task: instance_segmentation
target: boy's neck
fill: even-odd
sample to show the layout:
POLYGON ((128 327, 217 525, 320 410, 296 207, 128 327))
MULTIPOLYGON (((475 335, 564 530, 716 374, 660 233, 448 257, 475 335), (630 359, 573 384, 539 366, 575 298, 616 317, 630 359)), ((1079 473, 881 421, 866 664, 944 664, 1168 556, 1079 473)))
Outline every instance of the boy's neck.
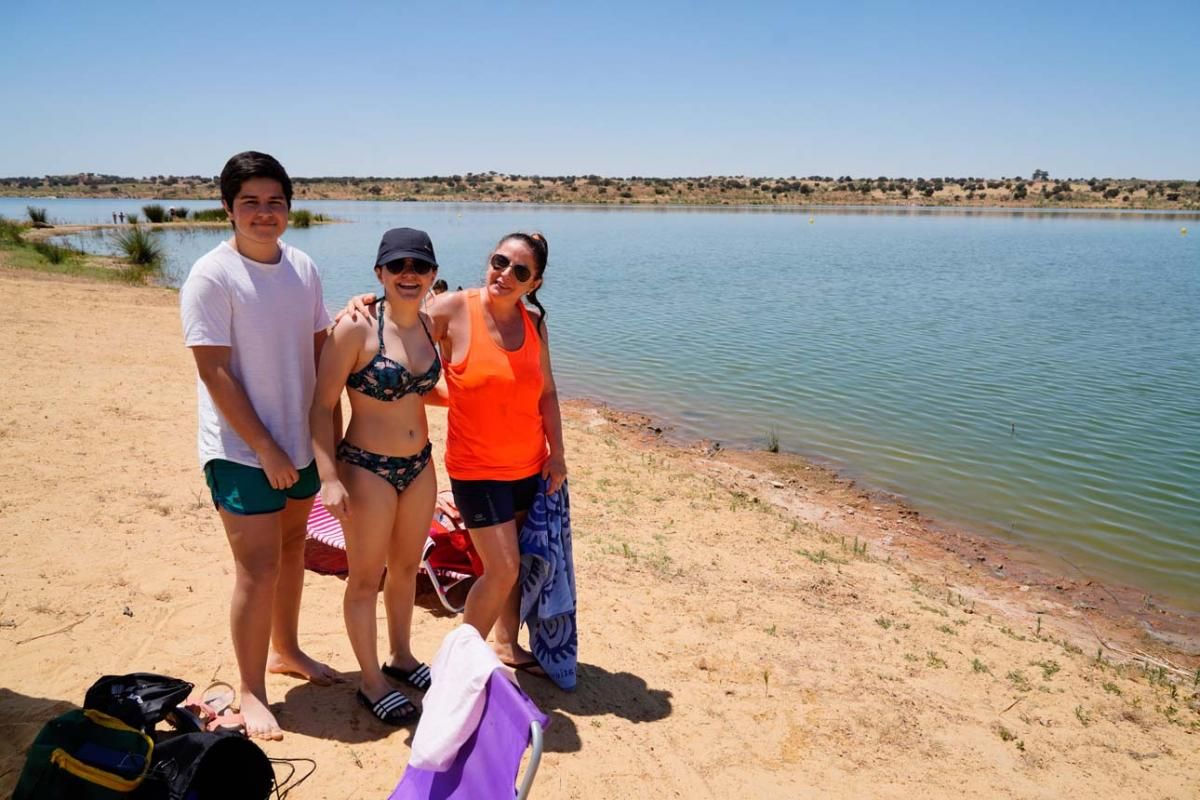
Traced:
POLYGON ((281 250, 277 241, 267 242, 256 242, 245 237, 240 236, 235 232, 232 242, 233 247, 238 253, 246 258, 259 263, 270 264, 279 263, 281 256, 281 250))

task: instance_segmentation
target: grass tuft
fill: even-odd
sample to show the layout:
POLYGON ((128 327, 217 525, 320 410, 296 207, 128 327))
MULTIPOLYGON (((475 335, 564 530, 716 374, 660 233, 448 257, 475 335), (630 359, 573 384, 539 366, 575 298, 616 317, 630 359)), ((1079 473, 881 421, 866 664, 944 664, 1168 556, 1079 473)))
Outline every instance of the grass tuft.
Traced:
POLYGON ((37 224, 39 223, 44 224, 48 223, 47 214, 47 208, 41 207, 27 206, 26 211, 31 222, 37 224))
POLYGON ((122 251, 131 266, 122 275, 128 282, 136 284, 145 283, 149 276, 160 271, 164 255, 164 249, 155 236, 145 229, 135 226, 119 233, 115 240, 118 249, 122 251))
POLYGON ((160 204, 147 204, 142 207, 142 212, 145 216, 147 221, 151 223, 161 223, 167 221, 166 216, 166 209, 160 204))
POLYGON ((21 245, 23 242, 22 235, 26 229, 26 225, 0 216, 0 244, 11 245, 21 245))
POLYGON ((63 264, 72 259, 78 254, 78 251, 69 246, 65 246, 43 241, 32 243, 33 249, 45 258, 48 263, 59 265, 63 264))
POLYGON ((767 435, 765 450, 771 453, 779 453, 780 449, 780 444, 778 435, 776 429, 771 429, 767 435))
POLYGON ((315 215, 310 211, 306 209, 297 209, 291 211, 289 215, 290 224, 294 227, 299 228, 309 228, 315 220, 315 215))
POLYGON ((192 220, 200 222, 223 222, 228 220, 227 212, 222 208, 201 209, 192 214, 192 220))

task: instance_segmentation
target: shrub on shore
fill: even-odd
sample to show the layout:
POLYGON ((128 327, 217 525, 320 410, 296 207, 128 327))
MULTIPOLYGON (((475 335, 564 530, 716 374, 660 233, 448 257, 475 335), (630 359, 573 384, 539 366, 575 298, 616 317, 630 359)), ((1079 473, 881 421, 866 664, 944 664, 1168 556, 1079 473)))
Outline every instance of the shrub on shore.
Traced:
POLYGON ((290 223, 293 227, 300 228, 307 228, 311 226, 316 216, 310 211, 306 209, 291 210, 289 215, 290 223))
POLYGON ((126 221, 131 225, 135 225, 139 222, 139 217, 138 213, 134 212, 128 212, 126 215, 126 221))
POLYGON ((227 213, 224 208, 214 208, 212 209, 204 209, 193 212, 192 217, 193 221, 202 222, 222 222, 227 221, 228 217, 227 213))
POLYGON ((47 215, 47 209, 43 207, 26 206, 27 213, 31 222, 35 224, 45 224, 48 222, 47 215))
POLYGON ((116 236, 115 242, 118 248, 129 262, 137 267, 155 269, 161 266, 164 254, 164 250, 161 244, 151 232, 136 226, 123 231, 116 236))
POLYGON ((172 219, 187 220, 189 213, 189 209, 181 206, 179 207, 175 207, 172 212, 172 219))
POLYGON ((142 207, 142 212, 145 216, 148 222, 153 223, 161 223, 166 221, 166 210, 161 204, 149 204, 142 207))

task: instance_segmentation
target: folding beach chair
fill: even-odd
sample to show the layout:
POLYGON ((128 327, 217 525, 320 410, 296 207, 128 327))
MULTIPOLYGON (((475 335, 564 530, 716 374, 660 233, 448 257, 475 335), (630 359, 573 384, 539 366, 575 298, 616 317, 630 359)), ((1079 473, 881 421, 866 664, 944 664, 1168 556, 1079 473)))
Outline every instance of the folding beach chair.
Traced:
MULTIPOLYGON (((431 522, 429 533, 421 558, 421 570, 428 578, 440 603, 452 614, 462 613, 463 605, 454 602, 450 593, 456 588, 479 577, 483 571, 482 564, 470 541, 465 528, 438 511, 431 522)), ((320 502, 315 502, 308 518, 305 548, 305 564, 308 569, 323 574, 346 575, 348 571, 344 533, 340 524, 320 502)))
POLYGON ((543 729, 549 720, 524 692, 503 674, 502 670, 495 670, 488 679, 486 703, 476 730, 462 746, 448 769, 440 772, 409 766, 388 800, 507 800, 527 798, 538 769, 543 750, 543 729), (516 784, 521 760, 526 750, 531 747, 531 753, 519 788, 516 784))
POLYGON ((440 512, 435 513, 421 559, 421 569, 428 577, 436 595, 445 609, 454 614, 461 613, 466 604, 453 603, 449 595, 451 591, 483 574, 482 561, 475 550, 465 527, 440 512))

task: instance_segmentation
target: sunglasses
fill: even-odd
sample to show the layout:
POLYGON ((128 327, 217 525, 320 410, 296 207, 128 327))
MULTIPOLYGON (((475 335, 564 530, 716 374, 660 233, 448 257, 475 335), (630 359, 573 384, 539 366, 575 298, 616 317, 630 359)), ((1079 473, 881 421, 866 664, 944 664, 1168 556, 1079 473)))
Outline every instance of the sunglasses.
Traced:
POLYGON ((399 275, 403 273, 406 268, 410 268, 416 275, 423 276, 427 275, 437 268, 432 263, 417 259, 405 258, 387 262, 383 266, 391 275, 399 275))
POLYGON ((492 269, 502 272, 511 267, 515 278, 522 283, 528 281, 532 275, 531 269, 527 266, 513 262, 506 256, 500 253, 496 253, 491 256, 489 263, 492 269))

